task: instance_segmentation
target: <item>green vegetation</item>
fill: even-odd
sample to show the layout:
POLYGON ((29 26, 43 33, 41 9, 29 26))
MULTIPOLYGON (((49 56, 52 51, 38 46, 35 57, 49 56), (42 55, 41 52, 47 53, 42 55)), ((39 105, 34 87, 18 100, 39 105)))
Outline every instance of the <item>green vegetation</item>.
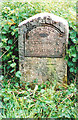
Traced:
POLYGON ((64 88, 64 87, 59 86, 58 90, 55 89, 56 84, 56 80, 52 85, 47 80, 46 83, 41 85, 36 85, 38 84, 33 83, 35 86, 34 90, 33 90, 30 88, 28 82, 23 88, 21 85, 21 87, 16 83, 13 87, 11 84, 7 86, 3 87, 2 92, 0 94, 2 98, 3 104, 3 111, 2 118, 64 118, 76 118, 77 113, 76 106, 76 89, 74 85, 75 84, 71 84, 71 85, 64 88))
POLYGON ((24 20, 38 13, 45 12, 49 12, 64 18, 68 21, 69 25, 70 32, 69 37, 69 45, 67 50, 67 54, 65 58, 67 60, 68 66, 68 83, 72 82, 74 83, 76 80, 77 67, 76 66, 78 56, 76 55, 78 51, 77 45, 78 43, 76 35, 77 34, 76 27, 76 0, 66 1, 68 0, 59 0, 59 2, 52 0, 54 1, 43 0, 45 1, 40 1, 38 0, 34 1, 29 0, 29 2, 14 2, 12 0, 8 1, 3 2, 0 6, 1 6, 0 27, 0 37, 2 41, 1 43, 0 41, 0 48, 2 48, 2 53, 0 53, 0 59, 2 59, 3 63, 3 65, 1 66, 3 74, 4 75, 0 77, 0 80, 2 80, 2 86, 3 86, 1 94, 2 99, 3 103, 3 111, 4 111, 2 116, 6 118, 16 118, 21 117, 19 118, 26 117, 30 118, 37 117, 35 118, 42 117, 54 117, 58 118, 59 117, 76 118, 76 112, 75 108, 76 102, 75 95, 76 97, 76 89, 74 84, 67 86, 67 88, 61 88, 58 91, 54 90, 55 83, 52 87, 50 84, 47 88, 46 86, 48 83, 46 85, 38 86, 38 88, 35 92, 35 88, 34 90, 29 89, 28 85, 22 87, 22 85, 18 85, 21 74, 18 68, 19 68, 18 57, 18 24, 24 20), (15 86, 15 87, 12 86, 16 85, 15 86), (45 86, 46 87, 42 87, 43 86, 45 86))
POLYGON ((1 19, 2 21, 0 22, 1 26, 0 25, 1 32, 1 36, 2 42, 0 43, 0 47, 2 47, 2 56, 0 55, 2 59, 2 60, 5 64, 3 66, 3 71, 6 79, 8 74, 10 81, 15 81, 11 79, 17 79, 15 78, 15 74, 18 69, 18 64, 16 64, 16 62, 18 58, 18 48, 17 44, 18 40, 18 24, 22 21, 38 13, 43 12, 47 12, 54 13, 56 15, 60 16, 64 18, 68 21, 70 30, 69 41, 69 47, 68 47, 66 59, 68 63, 69 68, 69 72, 68 78, 69 80, 73 80, 73 78, 75 78, 77 70, 76 67, 76 62, 78 58, 77 58, 78 56, 76 56, 77 48, 77 43, 78 43, 76 35, 76 11, 75 13, 76 7, 76 1, 64 1, 60 2, 48 1, 38 1, 24 2, 26 3, 20 2, 14 2, 10 1, 12 2, 3 2, 3 4, 1 8, 1 19), (12 75, 13 73, 13 76, 12 75))

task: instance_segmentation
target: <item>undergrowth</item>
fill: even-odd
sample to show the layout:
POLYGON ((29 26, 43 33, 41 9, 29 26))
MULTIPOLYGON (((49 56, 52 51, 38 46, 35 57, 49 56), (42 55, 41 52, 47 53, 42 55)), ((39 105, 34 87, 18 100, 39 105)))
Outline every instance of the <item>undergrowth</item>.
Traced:
POLYGON ((40 85, 37 85, 37 83, 31 83, 35 85, 33 90, 30 86, 29 88, 29 83, 26 83, 23 87, 21 83, 21 88, 17 83, 13 86, 9 85, 3 86, 2 90, 0 94, 2 98, 3 103, 3 107, 2 118, 61 118, 76 118, 77 113, 76 106, 76 88, 74 84, 70 84, 70 86, 62 87, 64 86, 59 86, 57 90, 56 88, 57 82, 55 81, 51 84, 50 82, 46 81, 47 82, 40 85))

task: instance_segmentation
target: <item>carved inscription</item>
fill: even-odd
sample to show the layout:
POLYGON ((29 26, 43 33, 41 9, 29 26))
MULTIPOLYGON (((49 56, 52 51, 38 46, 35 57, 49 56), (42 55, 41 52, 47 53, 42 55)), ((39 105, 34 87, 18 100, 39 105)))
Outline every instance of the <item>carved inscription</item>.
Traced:
POLYGON ((34 57, 62 57, 64 49, 63 43, 64 43, 63 37, 61 37, 60 33, 56 30, 53 28, 49 26, 41 26, 37 27, 28 32, 25 37, 26 38, 25 41, 25 56, 34 57))
POLYGON ((20 83, 21 82, 23 81, 28 82, 32 82, 37 79, 38 80, 38 84, 42 84, 44 82, 45 84, 46 80, 49 80, 53 81, 56 79, 58 84, 59 82, 62 84, 67 82, 67 65, 65 60, 64 59, 65 53, 68 43, 68 38, 69 30, 67 21, 58 16, 55 15, 51 13, 40 13, 31 17, 26 20, 22 21, 19 25, 18 31, 19 37, 18 43, 19 53, 19 69, 21 73, 20 83))

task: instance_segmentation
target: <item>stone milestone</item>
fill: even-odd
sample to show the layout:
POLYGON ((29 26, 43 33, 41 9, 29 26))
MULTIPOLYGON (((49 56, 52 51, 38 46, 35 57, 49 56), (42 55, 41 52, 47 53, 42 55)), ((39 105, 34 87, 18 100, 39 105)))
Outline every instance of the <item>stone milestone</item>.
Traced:
POLYGON ((19 39, 18 43, 19 49, 19 70, 20 70, 22 74, 21 78, 21 82, 23 80, 28 82, 32 82, 32 81, 37 79, 39 84, 48 80, 56 80, 62 82, 67 82, 67 67, 66 62, 64 59, 68 42, 68 38, 69 30, 67 21, 64 19, 51 13, 39 13, 20 23, 18 27, 19 27, 19 39))

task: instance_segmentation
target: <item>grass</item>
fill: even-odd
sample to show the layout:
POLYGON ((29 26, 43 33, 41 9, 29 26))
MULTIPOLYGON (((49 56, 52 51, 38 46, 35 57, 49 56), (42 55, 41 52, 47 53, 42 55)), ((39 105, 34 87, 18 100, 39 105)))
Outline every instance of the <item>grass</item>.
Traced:
MULTIPOLYGON (((74 0, 57 0, 59 1, 55 0, 23 0, 22 2, 28 2, 31 6, 35 7, 36 12, 38 9, 38 12, 40 8, 41 9, 40 12, 45 12, 43 11, 47 12, 51 12, 57 15, 66 19, 69 23, 69 24, 72 23, 72 27, 74 24, 75 26, 74 27, 75 30, 77 28, 75 27, 76 25, 76 4, 77 0, 72 1, 74 0)), ((16 2, 16 1, 20 2, 22 1, 20 0, 12 0, 10 1, 16 2)), ((4 0, 4 2, 7 2, 9 0, 4 0)), ((3 3, 0 3, 0 7, 1 5, 3 3)))
POLYGON ((77 111, 76 110, 76 89, 73 83, 69 86, 65 87, 59 86, 57 91, 55 88, 56 84, 56 82, 53 83, 55 84, 52 84, 47 81, 45 82, 47 83, 40 85, 35 85, 35 88, 32 90, 27 83, 23 88, 21 85, 21 87, 17 84, 16 83, 13 87, 12 85, 10 89, 10 85, 3 87, 3 88, 0 94, 2 96, 3 104, 3 112, 1 117, 4 118, 76 118, 77 111))

